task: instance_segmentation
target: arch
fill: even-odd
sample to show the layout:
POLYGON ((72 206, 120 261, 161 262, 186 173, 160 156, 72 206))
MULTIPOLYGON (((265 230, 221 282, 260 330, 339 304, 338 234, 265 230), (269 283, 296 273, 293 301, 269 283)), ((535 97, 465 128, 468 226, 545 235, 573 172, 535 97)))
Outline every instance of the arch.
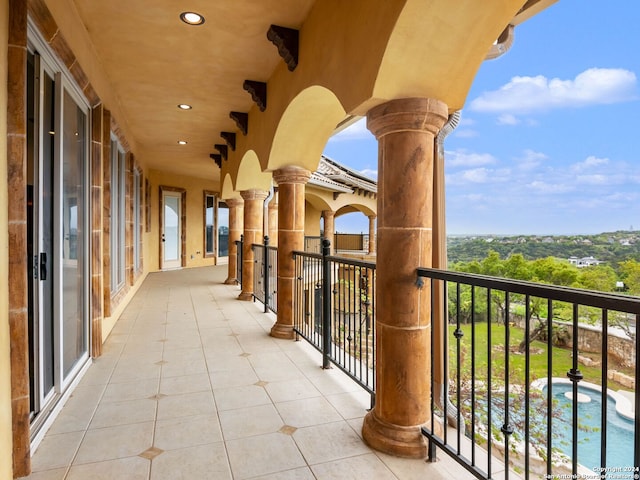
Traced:
POLYGON ((360 212, 366 216, 377 215, 376 211, 369 206, 362 204, 350 203, 341 207, 337 210, 335 216, 336 218, 342 215, 349 213, 360 212))
MULTIPOLYGON (((333 210, 332 205, 320 194, 309 189, 306 189, 305 194, 305 200, 315 208, 320 211, 327 210, 333 210)), ((331 195, 331 192, 328 192, 328 195, 331 195)))
POLYGON ((271 171, 289 165, 294 165, 305 168, 312 172, 317 168, 319 160, 326 143, 338 124, 345 116, 345 111, 335 94, 330 89, 315 85, 304 89, 289 103, 279 121, 274 136, 268 160, 267 170, 271 171))
POLYGON ((238 167, 234 184, 236 193, 246 190, 255 189, 269 191, 271 187, 271 174, 263 172, 257 155, 254 150, 248 150, 243 156, 238 167))
POLYGON ((224 177, 223 181, 221 185, 221 198, 226 199, 235 198, 240 197, 238 193, 234 191, 233 184, 231 176, 228 172, 224 177))
POLYGON ((522 0, 505 0, 501 2, 485 2, 465 1, 461 2, 412 0, 407 0, 389 39, 378 73, 372 97, 382 99, 391 99, 407 97, 426 97, 438 99, 446 103, 450 112, 461 109, 464 104, 468 91, 480 65, 484 61, 491 46, 522 6, 522 0))

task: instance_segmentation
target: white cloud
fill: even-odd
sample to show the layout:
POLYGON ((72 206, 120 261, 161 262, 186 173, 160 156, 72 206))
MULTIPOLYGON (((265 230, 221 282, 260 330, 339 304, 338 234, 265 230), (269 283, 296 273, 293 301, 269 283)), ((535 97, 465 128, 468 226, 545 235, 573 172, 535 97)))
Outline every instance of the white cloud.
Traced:
POLYGON ((598 158, 594 156, 589 156, 584 161, 575 163, 571 166, 571 170, 575 172, 580 172, 592 170, 600 166, 606 165, 610 162, 608 158, 598 158))
POLYGON ((498 125, 509 125, 511 126, 520 124, 521 122, 518 118, 511 114, 503 114, 498 117, 497 121, 498 125))
POLYGON ((348 127, 336 134, 332 136, 329 140, 329 142, 334 142, 352 140, 358 140, 368 138, 372 138, 373 134, 367 129, 366 124, 366 118, 365 116, 348 127))
POLYGON ((469 108, 474 111, 489 112, 521 113, 545 111, 556 108, 578 107, 591 105, 610 104, 629 101, 636 98, 636 74, 628 70, 622 69, 591 68, 577 75, 574 79, 564 80, 557 78, 549 79, 541 74, 535 77, 525 76, 513 77, 510 82, 494 91, 485 92, 471 102, 469 108))
POLYGON ((445 165, 455 167, 461 166, 466 167, 476 167, 485 165, 496 164, 496 159, 491 154, 471 153, 464 150, 457 150, 453 151, 445 151, 445 165))
POLYGON ((480 136, 478 135, 480 134, 476 131, 471 129, 459 129, 455 130, 453 135, 459 138, 472 138, 480 136))
POLYGON ((445 182, 449 185, 484 184, 504 182, 509 180, 509 174, 508 170, 496 170, 485 168, 475 168, 445 175, 445 182))
POLYGON ((533 190, 542 193, 547 194, 551 194, 564 193, 569 192, 575 189, 572 185, 563 184, 559 183, 554 184, 540 181, 533 181, 527 185, 533 190))
POLYGON ((376 169, 372 169, 366 168, 360 171, 361 174, 369 178, 371 178, 377 180, 378 176, 378 170, 376 169))
POLYGON ((530 149, 526 149, 523 153, 523 156, 516 159, 518 163, 518 167, 522 170, 526 170, 528 171, 534 169, 540 165, 541 163, 549 158, 547 155, 541 152, 537 152, 530 149))

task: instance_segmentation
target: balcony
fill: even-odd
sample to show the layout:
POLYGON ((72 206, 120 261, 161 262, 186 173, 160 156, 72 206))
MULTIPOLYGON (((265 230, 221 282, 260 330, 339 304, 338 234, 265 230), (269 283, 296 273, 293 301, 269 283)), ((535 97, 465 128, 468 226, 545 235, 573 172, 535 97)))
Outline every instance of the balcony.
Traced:
POLYGON ((226 265, 149 274, 104 345, 104 353, 88 370, 33 455, 33 472, 28 479, 176 479, 319 478, 364 479, 472 478, 460 467, 443 455, 439 463, 400 459, 373 451, 361 440, 361 421, 370 405, 370 395, 337 368, 322 370, 322 355, 306 342, 278 340, 268 336, 275 315, 263 312, 259 303, 237 301, 238 287, 223 284, 227 273, 226 265))
MULTIPOLYGON (((636 324, 640 313, 639 298, 422 268, 416 269, 416 288, 426 288, 431 297, 431 351, 430 402, 431 418, 422 430, 429 443, 431 457, 445 453, 478 478, 495 478, 497 472, 512 477, 536 478, 540 476, 575 475, 588 476, 600 471, 625 475, 638 473, 640 454, 640 421, 637 415, 640 399, 634 384, 638 377, 636 324), (590 410, 584 406, 593 400, 590 410), (503 471, 506 463, 512 469, 503 471)), ((335 365, 370 394, 372 407, 375 403, 376 381, 375 320, 376 277, 375 264, 331 255, 326 245, 323 253, 294 252, 296 270, 294 331, 322 353, 324 366, 335 365)), ((259 275, 278 275, 266 264, 253 271, 259 275)), ((263 291, 256 298, 269 298, 276 294, 263 291)), ((257 279, 256 286, 269 282, 257 279)), ((255 244, 254 251, 266 248, 255 244)))

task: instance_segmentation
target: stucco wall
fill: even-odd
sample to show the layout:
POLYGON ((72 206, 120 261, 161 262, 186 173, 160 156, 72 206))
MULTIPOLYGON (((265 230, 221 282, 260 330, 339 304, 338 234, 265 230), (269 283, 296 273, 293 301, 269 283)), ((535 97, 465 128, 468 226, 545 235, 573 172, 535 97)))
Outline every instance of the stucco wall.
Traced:
POLYGON ((305 202, 305 236, 320 236, 320 229, 321 217, 322 213, 311 204, 309 202, 305 202))
MULTIPOLYGON (((7 182, 0 182, 0 209, 0 373, 0 480, 8 480, 13 477, 11 460, 12 456, 12 442, 10 352, 10 345, 8 315, 8 243, 7 245, 8 235, 7 211, 6 207, 8 203, 7 182)), ((7 179, 7 94, 8 0, 0 0, 0 178, 7 179)))
POLYGON ((216 257, 205 257, 204 232, 204 191, 219 191, 219 185, 210 180, 176 175, 169 173, 152 170, 149 173, 149 180, 151 184, 151 232, 147 233, 144 238, 145 270, 150 272, 160 270, 159 258, 160 252, 159 247, 160 201, 159 186, 165 186, 179 188, 187 190, 186 199, 186 268, 215 265, 216 257))

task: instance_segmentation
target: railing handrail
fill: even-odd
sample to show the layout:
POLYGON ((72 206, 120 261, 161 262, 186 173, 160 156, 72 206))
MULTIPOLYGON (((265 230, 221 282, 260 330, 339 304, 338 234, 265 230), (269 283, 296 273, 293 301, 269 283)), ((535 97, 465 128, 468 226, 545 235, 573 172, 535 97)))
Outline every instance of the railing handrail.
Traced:
MULTIPOLYGON (((355 266, 359 266, 364 268, 375 269, 377 264, 374 262, 360 260, 342 256, 338 255, 329 255, 325 258, 330 261, 338 261, 338 262, 355 266)), ((299 251, 293 251, 294 258, 298 256, 310 258, 322 259, 324 255, 316 253, 299 251)))
POLYGON ((609 293, 547 284, 462 272, 448 271, 422 267, 418 267, 417 271, 418 277, 430 277, 435 279, 469 284, 471 283, 475 286, 504 290, 514 293, 572 303, 578 303, 582 305, 617 311, 624 311, 629 313, 640 314, 640 297, 632 297, 616 293, 609 293))

